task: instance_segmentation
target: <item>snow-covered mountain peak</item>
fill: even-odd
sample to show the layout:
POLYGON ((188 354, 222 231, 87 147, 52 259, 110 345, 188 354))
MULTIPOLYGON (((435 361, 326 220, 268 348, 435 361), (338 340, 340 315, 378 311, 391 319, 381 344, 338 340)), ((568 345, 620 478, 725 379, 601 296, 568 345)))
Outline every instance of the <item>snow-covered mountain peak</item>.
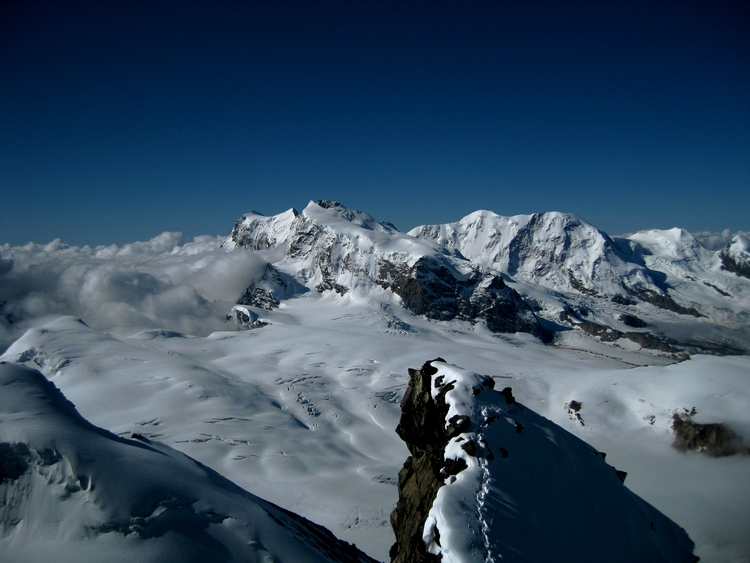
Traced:
POLYGON ((492 256, 497 253, 497 249, 503 247, 507 241, 512 239, 518 231, 531 219, 532 215, 519 215, 511 217, 504 217, 487 210, 480 210, 467 215, 458 222, 438 225, 424 225, 411 230, 409 234, 420 239, 433 240, 439 244, 459 250, 465 256, 470 259, 477 258, 479 262, 485 265, 492 265, 492 256))
MULTIPOLYGON (((617 340, 624 337, 651 348, 673 352, 677 349, 663 339, 661 329, 654 341, 645 342, 632 328, 643 332, 651 323, 648 318, 668 311, 674 322, 683 324, 685 315, 703 319, 717 311, 721 322, 734 328, 745 325, 746 308, 725 300, 748 293, 750 289, 721 273, 722 269, 750 278, 750 255, 744 250, 746 239, 739 239, 719 253, 704 248, 693 235, 682 229, 644 231, 616 240, 575 214, 554 211, 506 217, 487 210, 476 211, 454 223, 420 226, 405 234, 363 212, 350 210, 336 201, 311 201, 301 214, 291 211, 271 217, 248 213, 237 222, 224 247, 249 249, 269 263, 266 273, 249 286, 237 304, 273 308, 283 300, 306 292, 392 301, 385 289, 401 298, 396 300, 411 312, 442 320, 457 318, 476 321, 476 316, 495 307, 493 330, 529 330, 540 335, 538 321, 530 318, 531 309, 555 326, 579 328, 595 336, 617 340), (525 308, 523 323, 499 321, 496 304, 489 308, 480 295, 495 294, 501 289, 509 294, 505 298, 514 303, 507 315, 515 318, 525 308), (527 305, 516 291, 530 297, 527 305)), ((720 349, 737 350, 731 345, 719 344, 720 349)), ((684 330, 680 328, 679 340, 685 342, 684 330)))
POLYGON ((721 250, 719 254, 722 264, 722 268, 743 277, 750 278, 750 238, 741 234, 739 234, 732 238, 725 248, 721 250))
POLYGON ((750 237, 740 234, 734 236, 728 245, 731 252, 736 253, 750 253, 750 237))
POLYGON ((445 247, 430 239, 422 239, 400 232, 389 224, 381 224, 365 213, 348 209, 336 202, 321 200, 309 204, 301 214, 285 220, 281 218, 259 218, 247 215, 237 222, 225 246, 229 248, 241 247, 266 253, 269 265, 262 278, 254 281, 238 301, 239 305, 273 308, 282 300, 301 292, 289 292, 290 287, 342 296, 349 294, 370 299, 377 295, 380 300, 398 302, 411 312, 441 320, 459 319, 475 322, 482 318, 493 331, 525 331, 541 336, 546 334, 531 310, 514 290, 506 286, 504 280, 496 274, 485 272, 454 249, 445 247))
POLYGON ((655 229, 642 231, 630 235, 626 239, 636 242, 645 249, 652 256, 672 261, 691 260, 704 260, 711 252, 701 245, 691 233, 681 228, 674 228, 666 230, 659 230, 655 229))
POLYGON ((236 223, 224 245, 225 248, 232 249, 240 247, 252 250, 265 250, 275 248, 280 248, 297 258, 325 240, 349 246, 365 252, 372 253, 376 247, 382 247, 383 252, 402 252, 421 255, 427 254, 444 253, 443 249, 437 245, 414 240, 400 232, 390 223, 380 223, 367 213, 346 208, 340 203, 328 200, 310 201, 301 214, 292 209, 280 214, 268 217, 254 213, 245 214, 236 223))
POLYGON ((515 276, 520 280, 540 284, 556 291, 587 291, 613 295, 622 291, 619 279, 632 270, 618 254, 611 240, 607 235, 576 215, 558 212, 539 213, 506 217, 485 211, 470 214, 456 223, 418 227, 409 233, 417 237, 431 239, 458 250, 472 262, 515 276))
POLYGON ((292 207, 285 212, 271 216, 265 216, 256 212, 247 213, 237 220, 228 238, 223 245, 226 249, 233 249, 239 247, 243 247, 253 250, 262 250, 283 245, 288 242, 296 226, 300 221, 300 214, 292 207))
POLYGON ((303 215, 318 223, 333 226, 342 224, 338 221, 342 219, 345 221, 359 226, 365 229, 388 232, 392 232, 398 230, 389 223, 381 223, 377 221, 370 215, 361 211, 348 209, 339 202, 328 200, 318 200, 314 201, 310 201, 307 207, 303 211, 303 215))

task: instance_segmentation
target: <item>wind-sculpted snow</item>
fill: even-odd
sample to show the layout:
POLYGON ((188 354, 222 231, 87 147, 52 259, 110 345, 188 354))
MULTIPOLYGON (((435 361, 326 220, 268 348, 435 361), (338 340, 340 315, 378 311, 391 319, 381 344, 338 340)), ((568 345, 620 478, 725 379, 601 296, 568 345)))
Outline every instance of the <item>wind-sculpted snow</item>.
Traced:
MULTIPOLYGON (((498 393, 491 378, 464 370, 439 359, 427 363, 419 372, 412 372, 412 379, 428 376, 429 385, 421 391, 430 393, 432 401, 421 408, 438 410, 445 433, 442 467, 438 479, 443 481, 437 490, 422 531, 425 556, 399 557, 400 545, 395 549, 396 561, 432 561, 427 552, 445 563, 513 561, 526 562, 623 562, 642 561, 672 563, 694 561, 693 544, 684 530, 623 486, 624 473, 618 472, 604 461, 605 455, 515 400, 509 387, 498 393)), ((410 387, 400 428, 421 424, 408 419, 419 415, 426 422, 437 413, 415 413, 416 388, 410 387)), ((431 432, 428 427, 401 431, 406 440, 431 432)), ((413 456, 420 456, 420 448, 410 445, 413 456)), ((410 464, 428 472, 418 459, 410 464)), ((405 514, 399 512, 396 524, 403 521, 405 514)))
POLYGON ((179 561, 183 562, 224 561, 260 562, 269 560, 292 563, 303 561, 375 563, 349 544, 339 541, 327 530, 243 490, 210 469, 167 446, 135 434, 132 439, 122 438, 87 422, 57 388, 38 371, 2 361, 0 368, 0 481, 2 504, 0 510, 0 551, 6 561, 145 562, 179 561))

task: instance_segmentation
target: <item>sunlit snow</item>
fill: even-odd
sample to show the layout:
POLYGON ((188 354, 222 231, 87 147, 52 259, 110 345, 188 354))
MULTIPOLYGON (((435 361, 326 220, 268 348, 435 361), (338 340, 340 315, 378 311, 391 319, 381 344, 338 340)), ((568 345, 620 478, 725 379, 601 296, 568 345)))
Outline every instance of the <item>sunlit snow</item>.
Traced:
MULTIPOLYGON (((152 240, 120 247, 70 248, 58 241, 46 245, 0 246, 0 299, 4 305, 2 323, 3 360, 38 368, 70 399, 85 419, 123 437, 135 432, 191 456, 256 495, 316 522, 380 560, 387 560, 393 537, 388 518, 397 501, 397 474, 409 452, 394 431, 400 415, 399 403, 408 380, 407 369, 439 356, 470 371, 493 376, 500 388, 510 385, 519 401, 607 454, 607 462, 628 473, 626 486, 687 530, 703 563, 750 562, 750 459, 746 455, 714 459, 673 449, 672 413, 696 408, 696 422, 725 422, 747 439, 750 435, 750 357, 695 355, 679 364, 668 354, 648 353, 628 343, 604 343, 570 330, 551 347, 526 334, 493 334, 480 324, 432 321, 413 315, 377 292, 300 292, 272 311, 252 309, 267 327, 242 331, 224 318, 249 282, 261 276, 271 255, 222 246, 223 239, 205 236, 188 243, 168 232, 152 240), (566 407, 572 399, 581 403, 581 423, 566 407)), ((437 243, 375 228, 364 216, 347 225, 365 264, 370 243, 392 244, 392 252, 436 251, 437 243)), ((738 309, 721 309, 719 292, 701 283, 698 296, 739 326, 731 334, 744 335, 740 320, 749 307, 747 293, 739 293, 738 309)), ((655 236, 631 239, 650 248, 649 261, 666 255, 655 252, 655 236)), ((666 312, 660 321, 676 330, 681 320, 666 312)), ((730 275, 716 270, 714 279, 729 283, 730 275)), ((700 329, 704 320, 689 318, 700 329)), ((530 285, 525 297, 535 299, 530 285)))

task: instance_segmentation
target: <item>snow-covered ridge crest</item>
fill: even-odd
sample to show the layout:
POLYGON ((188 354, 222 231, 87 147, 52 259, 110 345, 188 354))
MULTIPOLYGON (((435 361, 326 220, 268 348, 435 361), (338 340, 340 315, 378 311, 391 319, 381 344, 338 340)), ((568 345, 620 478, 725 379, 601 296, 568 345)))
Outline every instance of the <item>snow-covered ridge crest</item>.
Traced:
POLYGON ((350 545, 335 538, 328 530, 247 492, 205 466, 167 446, 140 436, 125 439, 95 426, 84 419, 58 389, 39 372, 20 365, 0 361, 0 498, 5 499, 0 512, 0 552, 7 561, 115 562, 200 561, 248 561, 374 563, 372 559, 350 545))
MULTIPOLYGON (((423 256, 439 256, 450 253, 438 245, 427 241, 421 241, 399 232, 388 224, 381 224, 365 213, 348 209, 337 202, 321 200, 312 202, 299 214, 293 209, 270 218, 249 214, 238 220, 224 246, 228 248, 242 248, 260 252, 278 270, 289 275, 310 289, 335 292, 341 295, 351 290, 362 289, 366 291, 379 284, 381 265, 385 262, 411 267, 423 256)), ((464 274, 470 270, 469 263, 458 266, 464 274)))
MULTIPOLYGON (((425 520, 421 538, 424 543, 422 560, 429 560, 428 552, 446 563, 517 561, 530 562, 686 562, 694 561, 692 542, 682 528, 623 486, 624 474, 607 465, 602 454, 552 422, 516 402, 509 387, 495 392, 493 379, 438 360, 427 362, 420 371, 412 370, 410 388, 404 398, 400 435, 406 439, 419 437, 434 446, 429 429, 419 426, 439 412, 444 426, 445 443, 436 494, 425 520), (419 382, 429 376, 429 390, 419 382), (416 395, 429 392, 429 400, 416 395)), ((400 499, 394 520, 397 538, 405 539, 398 529, 406 524, 400 510, 413 473, 428 473, 415 478, 417 482, 428 481, 436 466, 422 463, 423 458, 433 458, 438 454, 407 440, 412 455, 399 476, 400 499)), ((406 541, 391 550, 396 562, 415 560, 413 548, 406 541)))
POLYGON ((368 255, 380 253, 391 258, 401 258, 412 263, 422 255, 443 254, 447 252, 439 245, 417 240, 400 232, 391 223, 380 223, 364 212, 347 209, 339 203, 327 200, 310 201, 301 213, 291 209, 281 214, 267 217, 255 213, 247 214, 238 220, 224 244, 226 248, 244 248, 252 250, 280 249, 292 259, 307 259, 311 253, 336 245, 344 247, 346 255, 357 253, 368 255))
POLYGON ((238 303, 272 309, 282 296, 289 297, 292 286, 321 293, 370 299, 374 297, 386 302, 398 296, 402 305, 413 313, 440 320, 460 319, 475 322, 482 318, 492 330, 529 332, 541 336, 545 334, 531 310, 514 290, 506 286, 501 276, 484 271, 454 250, 429 240, 422 240, 400 232, 390 224, 378 222, 364 212, 348 210, 337 202, 321 200, 309 204, 301 214, 291 211, 269 218, 249 214, 239 220, 225 244, 227 248, 245 248, 265 257, 270 262, 266 273, 249 286, 238 303))
POLYGON ((557 212, 539 213, 506 217, 487 211, 477 211, 455 223, 417 227, 410 232, 413 236, 433 240, 456 249, 473 262, 506 273, 518 280, 537 284, 556 291, 593 292, 610 296, 623 293, 623 282, 636 286, 657 289, 641 266, 625 261, 609 236, 576 215, 557 212))
POLYGON ((742 277, 750 277, 750 256, 738 235, 721 251, 708 250, 693 235, 682 229, 642 231, 625 237, 611 237, 576 215, 556 212, 504 217, 489 211, 477 211, 454 223, 424 226, 411 230, 410 234, 455 249, 477 266, 504 274, 534 307, 539 317, 557 325, 563 331, 571 327, 608 341, 631 340, 636 346, 674 353, 681 345, 690 353, 700 348, 720 353, 734 353, 750 349, 750 333, 746 330, 750 313, 750 285, 742 277))

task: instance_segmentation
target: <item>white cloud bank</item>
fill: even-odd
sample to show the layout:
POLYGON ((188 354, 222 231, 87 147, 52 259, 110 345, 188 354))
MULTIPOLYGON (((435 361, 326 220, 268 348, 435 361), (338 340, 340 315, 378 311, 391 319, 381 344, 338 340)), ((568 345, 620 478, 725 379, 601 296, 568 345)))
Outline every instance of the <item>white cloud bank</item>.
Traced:
POLYGON ((735 235, 742 235, 746 237, 750 237, 750 232, 740 231, 732 233, 729 229, 726 229, 719 233, 715 232, 703 231, 692 233, 698 242, 710 250, 719 250, 726 246, 732 239, 735 235))
POLYGON ((216 329, 227 329, 225 315, 250 282, 262 273, 265 263, 245 250, 231 251, 220 248, 222 238, 205 236, 186 243, 180 233, 166 232, 146 242, 138 242, 122 246, 70 247, 57 240, 45 245, 31 243, 22 247, 0 246, 0 351, 4 349, 30 326, 46 317, 60 315, 76 315, 95 328, 104 329, 120 326, 139 328, 162 328, 203 336, 216 329))
MULTIPOLYGON (((4 350, 28 328, 51 316, 73 315, 81 318, 92 327, 102 329, 125 326, 135 329, 161 328, 197 335, 206 335, 215 330, 232 328, 225 322, 225 315, 252 280, 261 276, 266 263, 245 250, 228 250, 221 248, 222 237, 202 236, 186 243, 181 233, 165 232, 148 241, 92 248, 67 246, 58 239, 46 245, 31 243, 20 247, 0 246, 0 351, 4 350)), ((720 233, 703 232, 694 234, 700 243, 713 250, 724 247, 735 233, 727 231, 720 233)))

